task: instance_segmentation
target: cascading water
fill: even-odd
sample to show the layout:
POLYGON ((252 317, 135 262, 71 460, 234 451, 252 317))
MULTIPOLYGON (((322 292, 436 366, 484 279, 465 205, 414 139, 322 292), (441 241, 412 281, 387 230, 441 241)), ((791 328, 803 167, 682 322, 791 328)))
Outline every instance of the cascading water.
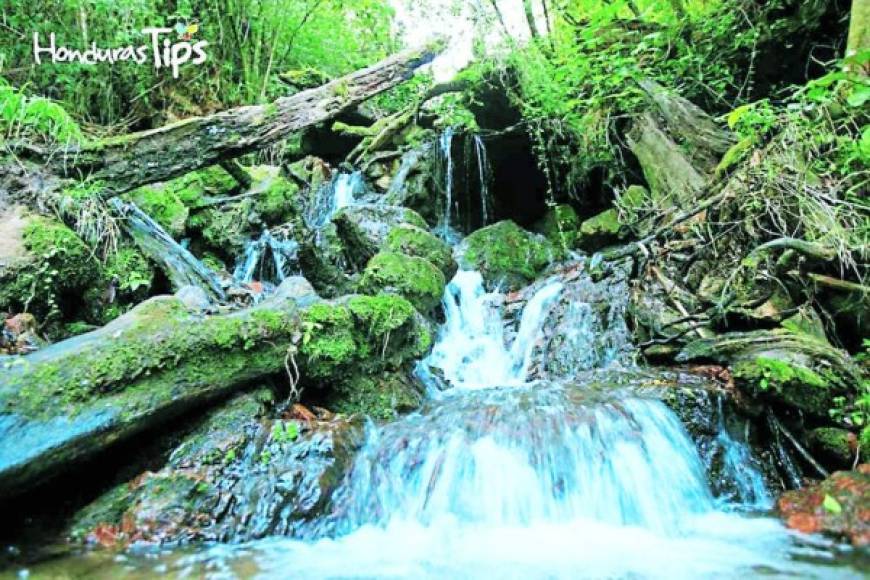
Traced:
POLYGON ((489 193, 489 182, 491 171, 485 145, 481 136, 475 133, 472 138, 476 159, 478 172, 482 226, 486 226, 489 222, 491 211, 491 201, 489 193))
POLYGON ((328 182, 315 191, 311 202, 308 207, 305 217, 307 225, 314 229, 321 228, 328 224, 337 211, 343 208, 353 204, 355 200, 365 189, 364 179, 360 170, 351 173, 343 172, 337 174, 328 182))
POLYGON ((266 281, 277 284, 285 280, 288 275, 298 272, 297 256, 298 252, 298 243, 291 239, 278 239, 266 229, 259 238, 249 241, 245 249, 243 259, 238 262, 233 273, 234 280, 240 284, 248 284, 255 280, 266 281))
MULTIPOLYGON (((291 564, 295 575, 321 577, 498 578, 651 577, 672 578, 731 577, 764 571, 772 575, 812 572, 813 566, 792 558, 795 547, 782 526, 771 518, 752 518, 721 508, 708 487, 698 452, 679 420, 662 402, 615 388, 589 389, 582 373, 555 381, 526 383, 525 371, 558 300, 569 288, 558 278, 545 281, 525 303, 514 340, 507 346, 501 294, 486 292, 478 273, 460 271, 450 284, 444 299, 446 321, 427 364, 450 388, 434 393, 423 410, 382 426, 369 425, 363 445, 342 485, 333 496, 329 513, 302 526, 296 539, 267 539, 247 546, 244 566, 252 566, 265 577, 283 573, 291 564)), ((228 563, 224 547, 185 560, 191 571, 204 563, 226 572, 242 568, 228 563)), ((608 325, 592 312, 571 319, 581 334, 608 325)), ((821 553, 804 545, 800 555, 809 558, 821 553)), ((730 438, 726 446, 739 451, 740 443, 730 438)), ((744 461, 740 451, 730 458, 744 461)))
POLYGON ((444 211, 442 217, 441 229, 442 237, 447 240, 450 236, 450 224, 452 211, 453 197, 453 185, 454 173, 452 149, 454 131, 449 126, 441 134, 439 138, 439 150, 442 158, 444 177, 444 192, 445 198, 444 211))

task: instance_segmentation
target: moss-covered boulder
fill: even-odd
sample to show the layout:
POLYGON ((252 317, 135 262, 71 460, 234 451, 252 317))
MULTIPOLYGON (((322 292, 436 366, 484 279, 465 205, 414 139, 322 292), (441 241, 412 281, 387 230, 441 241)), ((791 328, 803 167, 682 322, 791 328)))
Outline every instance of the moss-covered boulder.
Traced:
POLYGON ((88 322, 99 325, 105 324, 116 318, 147 298, 154 282, 156 271, 155 267, 138 249, 131 245, 123 244, 101 264, 99 274, 91 285, 83 294, 84 303, 81 317, 88 322))
POLYGON ((513 290, 523 286, 535 280, 551 262, 561 256, 561 252, 547 239, 522 229, 510 220, 505 220, 478 230, 466 237, 457 249, 457 258, 460 266, 464 269, 471 269, 479 271, 490 288, 503 283, 513 290))
POLYGON ((281 168, 276 166, 264 166, 247 167, 246 171, 251 178, 252 182, 251 186, 245 193, 253 198, 252 209, 258 214, 258 218, 267 226, 277 225, 291 221, 296 216, 301 215, 301 200, 299 194, 299 186, 293 181, 281 175, 281 168))
POLYGON ((400 296, 383 294, 375 296, 350 296, 337 301, 315 304, 303 314, 303 336, 299 351, 303 358, 306 376, 316 381, 335 376, 340 376, 342 372, 356 370, 361 367, 381 369, 388 368, 398 369, 408 359, 421 356, 427 352, 431 344, 430 331, 411 303, 400 296))
POLYGON ((360 269, 383 247, 389 233, 393 228, 403 224, 409 224, 424 229, 428 227, 425 221, 419 214, 405 207, 370 204, 356 204, 340 210, 333 219, 339 236, 344 246, 348 261, 360 269))
POLYGON ((415 410, 422 404, 423 395, 415 381, 405 371, 394 371, 380 374, 359 373, 340 380, 332 386, 324 403, 329 409, 339 413, 364 415, 377 420, 385 420, 394 419, 399 414, 415 410))
POLYGON ((817 457, 823 460, 826 464, 839 469, 851 467, 854 463, 859 453, 859 439, 857 435, 845 429, 833 427, 819 427, 810 431, 808 438, 810 447, 817 457))
POLYGON ((577 234, 575 246, 586 251, 595 251, 619 241, 623 236, 621 235, 622 227, 620 223, 617 209, 611 208, 593 217, 583 221, 577 234))
POLYGON ((420 227, 409 224, 402 224, 391 229, 387 237, 384 249, 388 252, 396 253, 425 259, 438 268, 447 279, 452 278, 457 269, 457 265, 453 257, 451 248, 442 240, 420 227))
POLYGON ((730 365, 736 383, 749 394, 799 409, 819 418, 829 419, 838 397, 851 401, 859 397, 860 371, 848 354, 813 336, 778 329, 773 331, 734 332, 707 339, 698 339, 688 344, 680 353, 678 360, 711 360, 730 365))
POLYGON ((367 265, 358 286, 359 291, 368 294, 388 293, 397 294, 407 299, 422 313, 430 313, 440 302, 446 282, 442 272, 430 262, 423 258, 388 252, 380 252, 373 257, 367 265))
POLYGON ((21 312, 25 310, 33 313, 43 322, 62 318, 62 309, 66 303, 78 304, 83 293, 100 278, 100 264, 89 247, 69 228, 55 219, 41 216, 27 215, 16 231, 16 238, 7 240, 8 245, 14 243, 18 245, 17 255, 0 264, 0 311, 21 312))
POLYGON ((559 204, 548 209, 543 218, 536 223, 534 227, 535 231, 543 235, 558 247, 569 249, 573 248, 579 226, 580 226, 580 220, 574 208, 566 204, 559 204))

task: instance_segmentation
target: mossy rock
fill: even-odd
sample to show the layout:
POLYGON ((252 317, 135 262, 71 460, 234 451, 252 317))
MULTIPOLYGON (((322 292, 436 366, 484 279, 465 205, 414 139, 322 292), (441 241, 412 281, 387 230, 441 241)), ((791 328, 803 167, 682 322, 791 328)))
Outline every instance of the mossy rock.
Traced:
POLYGON ((48 317, 59 317, 61 304, 65 297, 77 298, 100 277, 100 264, 89 247, 69 228, 55 219, 41 216, 30 216, 22 230, 21 240, 25 253, 8 266, 0 267, 0 310, 17 311, 28 310, 44 321, 48 317))
POLYGON ((611 208, 593 217, 583 221, 577 234, 575 246, 586 251, 595 251, 601 249, 618 241, 623 237, 621 233, 622 229, 619 219, 617 209, 611 208))
POLYGON ((391 230, 399 225, 408 224, 425 230, 429 226, 420 215, 406 207, 371 204, 357 204, 340 210, 333 219, 339 237, 343 243, 348 261, 360 269, 383 247, 391 230))
POLYGON ((548 239, 522 229, 510 220, 505 220, 478 230, 466 237, 457 250, 460 267, 479 271, 490 289, 503 282, 511 289, 516 289, 534 281, 553 260, 561 257, 561 253, 548 239))
POLYGON ((299 185, 281 175, 279 166, 255 166, 246 169, 252 180, 252 184, 246 194, 252 194, 254 201, 252 209, 257 212, 264 225, 270 226, 282 224, 290 221, 301 213, 299 193, 299 185))
POLYGON ((425 259, 435 266, 449 279, 456 273, 457 265, 453 257, 451 248, 442 240, 422 228, 408 224, 402 224, 390 230, 385 243, 385 251, 407 255, 425 259))
POLYGON ((325 404, 332 410, 339 413, 364 415, 377 420, 387 420, 396 418, 399 414, 416 410, 421 404, 423 399, 422 394, 414 382, 404 372, 392 372, 378 375, 370 375, 361 373, 340 381, 331 390, 325 404))
POLYGON ((580 220, 574 208, 566 204, 560 204, 548 209, 543 218, 536 223, 534 227, 535 231, 543 235, 557 246, 567 250, 573 248, 574 243, 580 223, 580 220))
POLYGON ((440 302, 446 282, 443 273, 429 261, 423 258, 388 252, 380 252, 371 259, 367 265, 359 284, 359 291, 369 294, 377 294, 383 292, 397 294, 407 299, 422 313, 430 313, 440 302))
POLYGON ((811 449, 830 466, 836 468, 846 468, 851 466, 855 460, 858 449, 858 437, 853 433, 844 429, 832 427, 820 427, 810 431, 808 439, 811 449))
POLYGON ((303 355, 308 376, 318 380, 339 375, 340 371, 363 365, 369 368, 400 367, 409 359, 421 356, 431 347, 431 335, 428 327, 408 300, 396 295, 381 294, 376 296, 351 296, 341 301, 313 305, 303 315, 303 338, 299 353, 303 355))
POLYGON ((733 375, 738 386, 749 394, 799 409, 820 418, 829 419, 829 411, 834 408, 837 396, 853 401, 859 394, 860 370, 848 354, 812 336, 794 333, 783 328, 770 331, 734 332, 707 339, 699 339, 687 344, 678 357, 679 361, 698 360, 710 360, 731 365, 733 375))

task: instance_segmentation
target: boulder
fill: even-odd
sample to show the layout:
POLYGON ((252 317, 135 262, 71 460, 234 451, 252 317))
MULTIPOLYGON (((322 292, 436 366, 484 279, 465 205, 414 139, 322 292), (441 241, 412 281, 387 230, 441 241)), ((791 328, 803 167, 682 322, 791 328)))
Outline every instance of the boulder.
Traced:
POLYGON ((424 219, 418 214, 412 210, 399 206, 368 204, 358 204, 341 209, 333 219, 337 229, 338 235, 344 245, 348 261, 361 269, 378 251, 384 244, 390 231, 395 227, 405 223, 424 229, 428 227, 424 219))
POLYGON ((586 251, 595 251, 619 241, 622 237, 618 213, 616 209, 611 208, 593 217, 583 221, 576 236, 576 246, 586 251))
POLYGON ((580 222, 580 221, 574 209, 570 205, 564 204, 560 204, 549 208, 543 217, 534 225, 534 231, 543 235, 554 244, 558 247, 568 249, 573 248, 580 222))
POLYGON ((424 259, 437 267, 444 275, 446 279, 451 279, 457 269, 457 265, 453 257, 451 248, 444 241, 425 230, 416 226, 408 224, 400 224, 389 231, 384 247, 386 251, 424 259))
POLYGON ((848 354, 813 336, 781 329, 766 331, 726 333, 712 338, 698 339, 688 344, 677 357, 680 361, 709 360, 730 364, 736 383, 749 394, 799 409, 820 418, 828 419, 830 410, 835 407, 835 398, 841 396, 852 400, 858 395, 857 388, 860 383, 860 371, 848 354))
POLYGON ((819 483, 807 486, 801 489, 785 492, 778 501, 778 511, 788 527, 804 533, 821 533, 851 542, 855 547, 865 547, 870 545, 870 465, 863 464, 853 471, 838 471, 819 483))
POLYGON ((368 262, 358 286, 358 291, 369 294, 377 294, 383 292, 397 294, 407 299, 422 313, 427 314, 433 311, 440 302, 446 282, 445 277, 439 269, 424 258, 385 251, 377 254, 368 262))
POLYGON ((139 545, 184 544, 191 542, 239 542, 272 535, 299 534, 308 522, 328 511, 332 494, 348 469, 363 432, 362 421, 337 417, 323 411, 314 413, 297 404, 276 416, 270 389, 262 388, 236 397, 214 411, 172 451, 166 464, 160 470, 147 472, 114 488, 78 513, 69 532, 73 540, 118 549, 134 543, 139 545))
POLYGON ((508 289, 514 290, 524 286, 535 280, 552 261, 561 257, 562 253, 548 240, 542 236, 531 233, 517 226, 513 221, 506 220, 477 230, 465 238, 456 251, 457 259, 460 267, 479 271, 490 289, 504 283, 508 289))

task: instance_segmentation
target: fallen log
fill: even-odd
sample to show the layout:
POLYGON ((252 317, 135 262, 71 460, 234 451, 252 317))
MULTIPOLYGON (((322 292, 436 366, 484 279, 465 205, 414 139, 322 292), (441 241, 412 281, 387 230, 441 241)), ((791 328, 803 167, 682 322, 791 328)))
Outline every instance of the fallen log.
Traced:
POLYGON ((302 380, 329 382, 363 366, 375 375, 402 365, 428 348, 428 335, 419 315, 407 301, 396 296, 352 296, 328 302, 319 298, 304 277, 287 278, 273 295, 257 306, 228 314, 205 316, 190 312, 179 298, 171 296, 154 297, 101 329, 50 346, 26 356, 0 358, 0 441, 0 500, 15 496, 71 466, 141 432, 164 425, 186 412, 241 389, 253 381, 284 372, 286 360, 297 363, 302 380), (389 321, 382 318, 389 311, 389 321))
POLYGON ((107 195, 123 193, 145 184, 167 180, 268 146, 303 128, 328 120, 409 78, 418 67, 430 61, 443 47, 443 43, 434 43, 423 48, 404 52, 318 87, 280 98, 270 104, 239 107, 207 116, 190 118, 159 128, 74 147, 54 153, 49 162, 55 173, 66 177, 87 178, 103 181, 107 195))

